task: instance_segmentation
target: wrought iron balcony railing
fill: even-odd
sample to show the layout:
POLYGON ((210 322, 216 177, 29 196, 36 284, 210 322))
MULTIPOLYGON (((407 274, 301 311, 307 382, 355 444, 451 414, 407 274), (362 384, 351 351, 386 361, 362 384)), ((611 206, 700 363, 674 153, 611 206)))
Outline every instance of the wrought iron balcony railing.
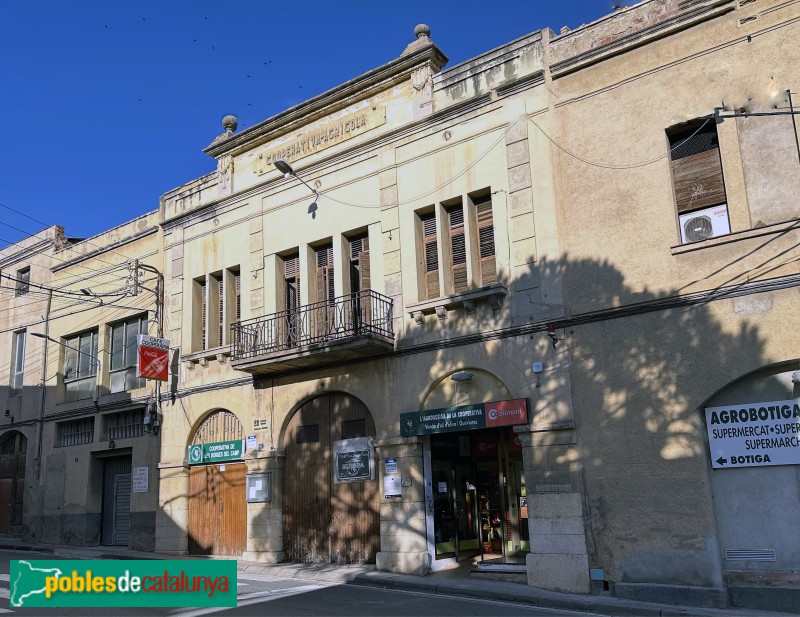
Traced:
POLYGON ((392 300, 372 290, 365 290, 327 301, 311 304, 261 317, 238 322, 231 326, 232 334, 231 357, 233 361, 246 359, 282 351, 287 351, 316 344, 332 343, 362 336, 373 336, 391 341, 394 337, 392 323, 392 300))

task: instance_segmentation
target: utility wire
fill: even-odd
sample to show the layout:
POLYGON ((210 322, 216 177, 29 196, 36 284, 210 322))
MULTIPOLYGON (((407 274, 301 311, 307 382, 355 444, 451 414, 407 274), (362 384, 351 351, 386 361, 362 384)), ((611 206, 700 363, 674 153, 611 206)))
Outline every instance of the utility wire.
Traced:
MULTIPOLYGON (((7 209, 43 226, 47 229, 53 226, 46 223, 2 203, 0 203, 0 207, 7 209)), ((84 242, 91 246, 98 248, 104 248, 103 246, 89 242, 88 238, 80 241, 84 242)), ((124 257, 128 260, 128 256, 113 249, 109 249, 108 251, 124 257)), ((31 235, 38 235, 41 231, 36 234, 28 234, 31 235)), ((23 233, 29 233, 19 229, 23 233)))

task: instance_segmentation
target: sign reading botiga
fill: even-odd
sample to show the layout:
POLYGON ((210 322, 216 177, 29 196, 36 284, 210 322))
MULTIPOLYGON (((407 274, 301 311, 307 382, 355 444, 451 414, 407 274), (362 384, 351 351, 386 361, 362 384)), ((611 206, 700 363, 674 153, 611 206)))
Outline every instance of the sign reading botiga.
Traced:
POLYGON ((713 468, 741 467, 800 464, 800 399, 742 404, 706 408, 706 422, 713 468))

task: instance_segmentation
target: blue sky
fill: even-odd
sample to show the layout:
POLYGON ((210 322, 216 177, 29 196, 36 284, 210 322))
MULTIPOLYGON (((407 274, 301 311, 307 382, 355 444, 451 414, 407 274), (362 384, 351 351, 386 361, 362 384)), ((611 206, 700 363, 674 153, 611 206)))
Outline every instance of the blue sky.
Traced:
POLYGON ((220 120, 228 112, 238 116, 240 129, 252 125, 399 56, 419 22, 430 26, 432 40, 450 59, 448 67, 535 30, 548 27, 558 32, 563 25, 574 28, 612 11, 612 2, 598 0, 425 2, 410 0, 395 3, 354 0, 347 2, 222 0, 74 0, 70 1, 0 0, 0 61, 2 68, 0 106, 5 146, 0 169, 0 249, 51 224, 62 224, 70 237, 88 237, 157 208, 160 194, 215 169, 214 161, 201 151, 222 131, 220 120))

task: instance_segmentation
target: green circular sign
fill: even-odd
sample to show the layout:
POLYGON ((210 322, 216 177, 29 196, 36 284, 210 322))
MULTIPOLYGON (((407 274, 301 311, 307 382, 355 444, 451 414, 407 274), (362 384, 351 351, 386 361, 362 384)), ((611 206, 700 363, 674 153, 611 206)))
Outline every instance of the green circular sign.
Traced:
POLYGON ((203 454, 202 445, 192 445, 189 449, 189 464, 196 464, 202 462, 203 454))

